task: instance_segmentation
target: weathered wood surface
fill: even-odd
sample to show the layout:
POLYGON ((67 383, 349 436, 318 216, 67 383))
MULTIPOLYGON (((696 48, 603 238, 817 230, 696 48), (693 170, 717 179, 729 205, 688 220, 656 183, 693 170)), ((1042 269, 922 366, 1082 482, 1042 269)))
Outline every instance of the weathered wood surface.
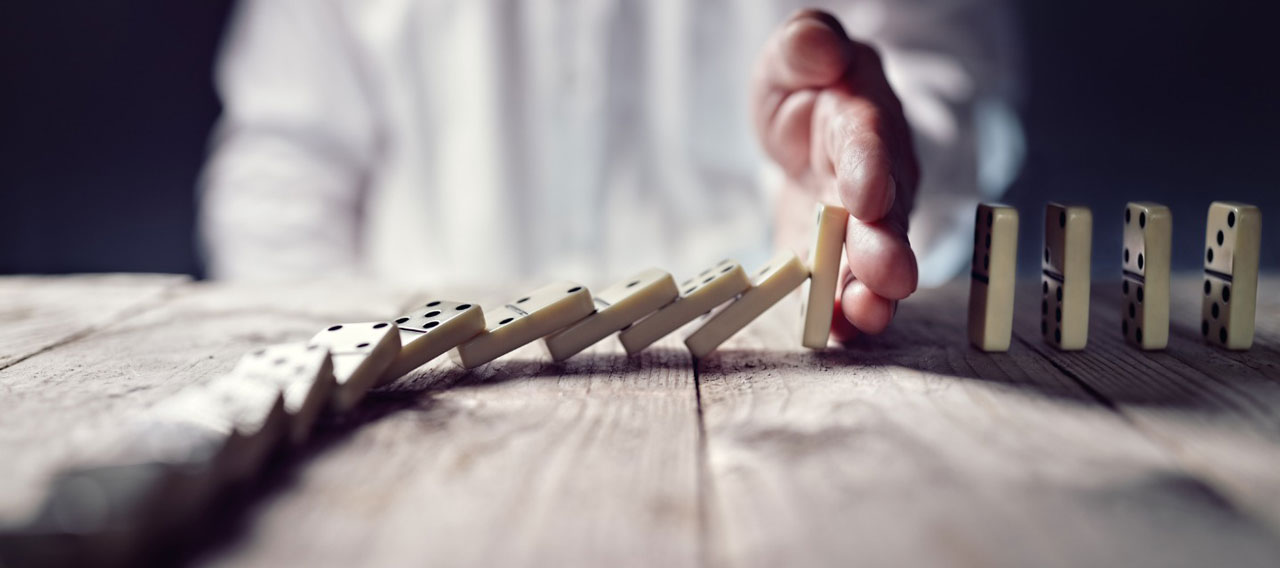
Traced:
MULTIPOLYGON (((613 339, 560 366, 532 346, 476 372, 462 372, 443 360, 373 394, 349 416, 326 419, 312 444, 274 464, 228 521, 217 522, 192 561, 208 565, 845 565, 1000 565, 1274 566, 1280 555, 1280 390, 1277 282, 1268 278, 1260 289, 1259 344, 1249 353, 1226 353, 1199 344, 1194 277, 1179 280, 1171 350, 1143 354, 1122 345, 1118 331, 1118 284, 1095 287, 1089 350, 1067 355, 1045 347, 1038 338, 1038 290, 1019 291, 1015 346, 1008 354, 983 354, 967 347, 964 331, 965 281, 918 295, 905 303, 891 331, 817 354, 797 349, 796 305, 781 305, 696 368, 675 337, 637 359, 625 359, 613 339)), ((253 346, 304 338, 331 322, 389 318, 428 295, 352 282, 290 287, 233 287, 140 280, 136 284, 69 278, 85 293, 35 294, 30 279, 1 279, 0 338, 23 337, 25 329, 41 329, 46 338, 0 348, 0 485, 0 519, 13 519, 34 504, 40 484, 56 467, 89 453, 103 430, 184 386, 212 379, 253 346), (34 326, 32 320, 73 315, 96 286, 114 287, 115 311, 73 331, 34 326)), ((462 296, 484 300, 511 294, 468 291, 462 296)))

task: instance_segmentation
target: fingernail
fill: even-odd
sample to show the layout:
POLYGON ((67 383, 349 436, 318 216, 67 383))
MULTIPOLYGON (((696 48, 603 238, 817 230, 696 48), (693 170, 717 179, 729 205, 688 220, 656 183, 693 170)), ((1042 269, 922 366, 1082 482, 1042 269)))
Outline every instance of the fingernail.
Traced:
POLYGON ((889 176, 885 190, 882 197, 883 201, 880 210, 883 215, 887 215, 896 200, 896 192, 897 186, 896 181, 893 176, 889 176))

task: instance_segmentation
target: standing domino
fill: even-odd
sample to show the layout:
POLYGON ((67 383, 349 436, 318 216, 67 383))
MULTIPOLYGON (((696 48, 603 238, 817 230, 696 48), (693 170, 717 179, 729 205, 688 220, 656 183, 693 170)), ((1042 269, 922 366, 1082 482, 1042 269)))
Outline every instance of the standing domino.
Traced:
POLYGON ((232 375, 262 382, 282 391, 284 408, 290 419, 290 441, 297 446, 306 441, 317 418, 328 402, 336 386, 331 357, 324 347, 299 342, 272 346, 255 350, 243 356, 231 373, 232 375))
POLYGON ((500 356, 567 326, 591 314, 595 310, 588 288, 572 282, 560 281, 543 287, 518 300, 486 314, 486 330, 449 353, 452 360, 463 368, 470 369, 489 362, 500 356))
POLYGON ((758 273, 753 286, 732 302, 710 317, 695 331, 685 339, 685 344, 696 358, 702 358, 714 351, 717 347, 787 295, 809 277, 809 271, 795 254, 789 251, 773 257, 758 273))
POLYGON ((808 268, 811 273, 810 279, 805 284, 806 289, 802 294, 802 346, 812 349, 821 349, 827 346, 834 306, 834 296, 840 269, 840 264, 849 214, 845 208, 818 203, 814 240, 810 253, 808 268))
POLYGON ((440 300, 430 300, 423 308, 395 319, 402 344, 400 353, 381 378, 378 384, 389 384, 458 345, 475 337, 485 330, 485 316, 477 304, 440 300))
POLYGON ((994 204, 979 204, 976 215, 974 251, 969 299, 968 325, 970 342, 977 348, 989 352, 1007 352, 1011 341, 1019 218, 1017 210, 1009 206, 994 204))
POLYGON ((1092 216, 1088 208, 1080 206, 1066 206, 1050 202, 1046 207, 1044 246, 1042 269, 1042 312, 1041 331, 1045 341, 1063 350, 1079 350, 1084 348, 1087 342, 1090 283, 1092 216))
POLYGON ((1261 235, 1261 211, 1255 206, 1233 202, 1215 202, 1210 205, 1207 220, 1201 331, 1206 340, 1232 350, 1246 350, 1251 347, 1254 333, 1256 295, 1261 235))
POLYGON ((750 281, 739 263, 726 259, 700 272, 697 276, 684 281, 681 285, 680 297, 672 303, 625 329, 618 336, 628 355, 634 355, 647 347, 657 340, 673 332, 699 316, 730 300, 750 287, 750 281))
POLYGON ((679 291, 670 273, 654 268, 650 268, 627 278, 605 289, 593 298, 597 311, 574 324, 545 338, 544 343, 554 361, 563 361, 592 344, 669 304, 677 298, 679 291))
POLYGON ((1168 341, 1170 294, 1170 272, 1172 220, 1170 210, 1165 206, 1151 202, 1131 202, 1126 205, 1124 219, 1122 291, 1125 298, 1122 316, 1122 332, 1127 342, 1145 350, 1165 349, 1168 341))
POLYGON ((352 409, 376 383, 399 353, 401 347, 398 329, 388 322, 363 322, 334 325, 316 334, 309 343, 328 348, 333 364, 333 371, 337 384, 332 400, 334 409, 340 413, 352 409))

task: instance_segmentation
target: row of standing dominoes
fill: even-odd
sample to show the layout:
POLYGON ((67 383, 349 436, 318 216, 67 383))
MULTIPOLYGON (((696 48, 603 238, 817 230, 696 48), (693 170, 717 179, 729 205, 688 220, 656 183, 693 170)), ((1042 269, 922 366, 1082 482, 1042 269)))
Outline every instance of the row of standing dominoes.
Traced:
POLYGON ((804 282, 809 285, 803 301, 802 345, 820 349, 827 344, 848 213, 838 206, 818 206, 814 242, 808 264, 789 252, 775 256, 751 278, 737 262, 725 259, 677 286, 670 274, 657 269, 644 270, 594 295, 578 283, 555 282, 487 313, 474 303, 435 299, 391 321, 334 324, 319 332, 310 341, 272 346, 247 353, 228 375, 160 402, 128 428, 117 447, 96 463, 69 468, 57 475, 41 512, 22 530, 0 534, 0 565, 37 564, 41 565, 125 562, 141 545, 195 517, 220 491, 253 478, 283 441, 295 446, 305 442, 322 411, 344 412, 355 406, 371 388, 388 384, 445 354, 463 368, 475 368, 540 338, 554 361, 563 361, 615 332, 629 356, 702 316, 701 324, 683 340, 694 357, 704 357, 804 282))
MULTIPOLYGON (((1252 345, 1261 235, 1261 212, 1256 206, 1232 202, 1213 202, 1208 210, 1205 244, 1201 332, 1206 341, 1234 350, 1246 350, 1252 345)), ((1169 208, 1153 202, 1131 202, 1125 206, 1122 260, 1122 333, 1128 343, 1145 350, 1165 349, 1169 338, 1170 278, 1172 218, 1169 208)), ((1089 208, 1051 203, 1046 206, 1041 292, 1041 334, 1045 341, 1063 350, 1081 350, 1087 344, 1092 236, 1092 216, 1089 208)), ((974 346, 986 351, 1007 351, 1011 340, 1019 213, 1009 206, 984 204, 977 207, 972 275, 969 303, 969 337, 974 346)))

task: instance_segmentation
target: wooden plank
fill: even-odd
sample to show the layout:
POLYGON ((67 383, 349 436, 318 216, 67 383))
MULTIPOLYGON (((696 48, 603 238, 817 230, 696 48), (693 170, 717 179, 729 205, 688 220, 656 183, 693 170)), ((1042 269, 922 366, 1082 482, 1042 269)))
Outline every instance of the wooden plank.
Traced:
POLYGON ((160 301, 167 291, 188 281, 186 276, 149 274, 105 274, 68 277, 60 276, 0 277, 0 370, 34 354, 83 336, 95 329, 160 301))
POLYGON ((0 388, 4 393, 4 411, 0 413, 0 455, 5 456, 0 483, 0 520, 13 521, 32 511, 41 497, 43 484, 58 467, 90 455, 112 429, 133 414, 188 385, 202 383, 230 369, 239 356, 253 347, 283 341, 304 340, 331 322, 389 317, 403 306, 410 293, 355 283, 321 283, 297 286, 240 286, 193 284, 170 290, 168 300, 143 312, 102 323, 93 334, 19 361, 0 371, 0 388))
MULTIPOLYGON (((1205 344, 1200 335, 1199 275, 1177 277, 1172 288, 1171 330, 1169 348, 1161 352, 1142 352, 1126 346, 1119 337, 1123 304, 1118 283, 1094 285, 1089 349, 1079 353, 1058 353, 1038 339, 1038 314, 1019 313, 1016 330, 1027 345, 1047 356, 1173 454, 1186 469, 1211 482, 1240 507, 1268 523, 1274 531, 1280 532, 1280 411, 1280 372, 1275 355, 1265 351, 1265 346, 1276 342, 1274 331, 1260 330, 1259 347, 1249 352, 1228 352, 1205 344)), ((1274 289, 1274 279, 1259 287, 1263 290, 1274 289)))
MULTIPOLYGON (((717 356, 699 365, 699 383, 705 432, 707 482, 703 489, 712 564, 735 566, 820 565, 1124 565, 1129 566, 1274 565, 1280 545, 1266 527, 1197 475, 1041 356, 1016 343, 1008 354, 986 354, 968 348, 963 324, 966 284, 958 281, 940 290, 924 291, 903 304, 897 322, 884 336, 865 339, 850 349, 817 354, 796 350, 794 306, 778 307, 717 356)), ((1038 296, 1019 294, 1019 313, 1038 315, 1038 296)))
POLYGON ((444 359, 376 396, 352 417, 323 431, 318 443, 324 450, 302 457, 280 490, 266 496, 240 535, 216 547, 198 563, 209 565, 400 565, 690 566, 698 563, 697 404, 690 356, 673 338, 633 359, 626 359, 615 339, 602 343, 560 365, 550 363, 538 347, 531 345, 474 372, 462 372, 444 359))

